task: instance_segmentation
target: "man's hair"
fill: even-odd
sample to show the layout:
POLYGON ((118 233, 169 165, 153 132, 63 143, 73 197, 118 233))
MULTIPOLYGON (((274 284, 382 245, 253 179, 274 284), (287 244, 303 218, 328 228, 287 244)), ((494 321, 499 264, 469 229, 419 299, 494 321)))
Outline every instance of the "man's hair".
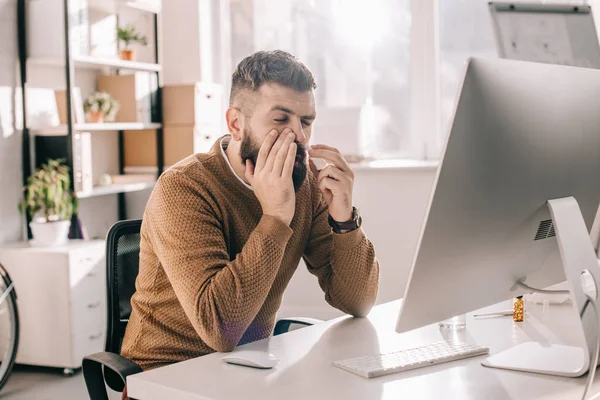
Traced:
POLYGON ((291 54, 280 50, 273 51, 259 51, 243 59, 236 68, 232 76, 232 80, 230 98, 230 107, 241 106, 240 101, 241 93, 246 90, 257 91, 263 83, 273 82, 300 92, 304 92, 316 89, 316 85, 313 74, 304 64, 291 54))

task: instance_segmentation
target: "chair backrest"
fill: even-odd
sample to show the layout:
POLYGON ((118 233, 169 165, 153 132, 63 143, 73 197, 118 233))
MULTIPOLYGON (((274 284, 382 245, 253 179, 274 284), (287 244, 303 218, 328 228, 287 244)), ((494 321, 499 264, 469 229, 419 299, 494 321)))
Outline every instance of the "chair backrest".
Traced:
POLYGON ((135 283, 139 268, 140 232, 142 220, 126 220, 117 222, 108 232, 106 244, 107 278, 107 325, 105 351, 119 354, 121 349, 122 341, 131 312, 131 305, 130 301, 135 291, 135 283))

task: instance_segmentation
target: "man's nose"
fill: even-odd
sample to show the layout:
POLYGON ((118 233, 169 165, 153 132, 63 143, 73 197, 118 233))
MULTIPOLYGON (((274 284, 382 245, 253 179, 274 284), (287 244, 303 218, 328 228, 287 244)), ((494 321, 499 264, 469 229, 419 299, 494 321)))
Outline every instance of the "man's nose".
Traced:
POLYGON ((303 144, 305 144, 307 140, 307 138, 303 127, 301 122, 299 121, 296 123, 291 127, 293 131, 296 135, 296 142, 303 144))

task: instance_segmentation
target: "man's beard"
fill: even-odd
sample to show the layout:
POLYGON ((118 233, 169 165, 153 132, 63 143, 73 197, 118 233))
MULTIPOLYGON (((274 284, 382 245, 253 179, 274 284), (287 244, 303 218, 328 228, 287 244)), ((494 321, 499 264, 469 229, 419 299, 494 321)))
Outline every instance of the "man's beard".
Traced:
MULTIPOLYGON (((302 144, 296 142, 297 148, 296 153, 295 164, 293 170, 292 177, 295 193, 299 190, 306 178, 307 173, 306 156, 306 150, 302 144)), ((252 141, 252 131, 248 128, 244 128, 244 136, 241 143, 240 149, 240 153, 242 164, 245 165, 246 160, 250 160, 256 167, 256 162, 260 148, 260 146, 255 145, 252 141)))

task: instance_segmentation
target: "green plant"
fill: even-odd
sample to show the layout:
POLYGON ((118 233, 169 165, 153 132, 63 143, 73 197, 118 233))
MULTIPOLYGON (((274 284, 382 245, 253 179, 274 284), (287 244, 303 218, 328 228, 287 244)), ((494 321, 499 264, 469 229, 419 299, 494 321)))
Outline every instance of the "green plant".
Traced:
POLYGON ((95 112, 102 111, 105 116, 107 121, 113 121, 120 107, 120 103, 109 94, 105 92, 95 92, 86 99, 84 103, 84 112, 95 112))
POLYGON ((117 38, 122 41, 123 41, 125 45, 125 49, 128 49, 131 42, 138 42, 143 45, 147 45, 147 40, 146 36, 144 36, 137 32, 135 26, 131 25, 127 25, 126 27, 122 27, 118 26, 117 29, 117 38))
POLYGON ((26 210, 31 218, 35 218, 44 222, 50 222, 70 219, 77 209, 77 199, 70 189, 71 183, 69 172, 69 167, 63 164, 64 160, 60 159, 49 160, 47 164, 43 164, 41 168, 37 169, 27 180, 27 184, 24 188, 25 197, 19 205, 19 210, 23 215, 26 210))

